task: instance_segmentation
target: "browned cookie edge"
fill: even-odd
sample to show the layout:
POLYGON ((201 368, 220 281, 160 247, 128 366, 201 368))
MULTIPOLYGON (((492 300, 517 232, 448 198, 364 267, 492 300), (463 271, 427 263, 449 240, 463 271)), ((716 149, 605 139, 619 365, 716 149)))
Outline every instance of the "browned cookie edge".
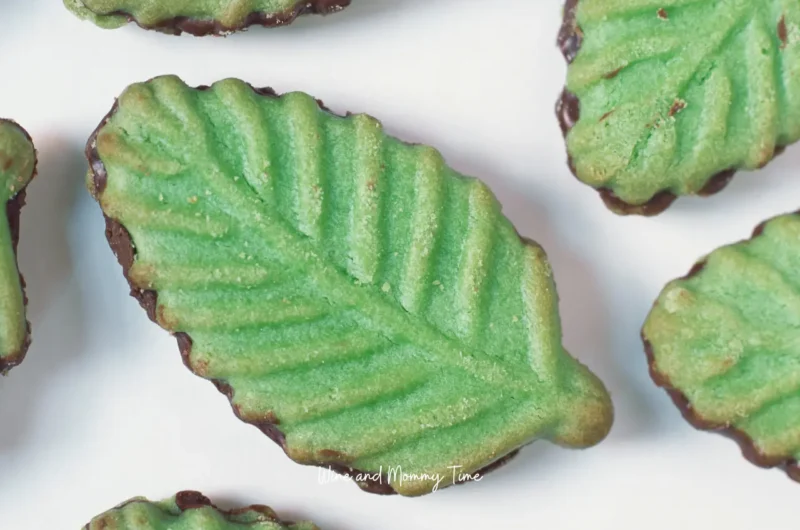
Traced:
MULTIPOLYGON (((741 449, 744 457, 752 463, 763 468, 779 468, 786 472, 791 479, 800 482, 800 463, 792 457, 764 455, 757 447, 754 440, 744 432, 731 425, 714 422, 707 419, 694 410, 688 397, 673 385, 667 375, 658 371, 656 367, 654 352, 650 341, 642 329, 641 336, 648 362, 649 373, 656 385, 664 389, 687 421, 697 429, 721 434, 737 442, 741 449)), ((706 259, 696 263, 682 279, 689 279, 699 274, 705 268, 706 259)), ((749 241, 760 236, 770 219, 759 224, 754 230, 750 239, 741 242, 749 241)), ((800 215, 799 211, 794 215, 800 215)), ((657 299, 654 306, 658 303, 657 299)))
MULTIPOLYGON (((157 291, 142 289, 135 285, 129 274, 130 269, 134 262, 136 251, 129 233, 125 227, 118 221, 109 217, 104 214, 106 238, 122 269, 130 288, 130 295, 136 299, 153 322, 159 325, 157 311, 157 291)), ((327 468, 335 472, 352 478, 363 491, 380 495, 393 495, 398 493, 391 485, 388 474, 384 474, 375 480, 375 473, 366 472, 349 466, 344 462, 319 462, 302 464, 327 468), (354 480, 358 475, 371 478, 361 481, 354 480)), ((97 136, 118 109, 118 100, 111 109, 94 131, 87 142, 85 154, 89 164, 89 169, 92 185, 92 194, 97 201, 107 184, 107 171, 97 152, 96 143, 97 136)), ((220 380, 210 380, 230 401, 234 414, 242 421, 258 428, 283 449, 288 456, 284 432, 280 431, 278 418, 271 415, 259 419, 245 418, 233 401, 233 390, 227 382, 220 380)), ((186 332, 177 332, 173 334, 177 341, 184 365, 197 376, 202 377, 194 367, 191 359, 192 339, 186 332)), ((471 475, 482 477, 488 473, 502 467, 519 453, 521 447, 509 452, 471 475)), ((259 88, 249 85, 255 93, 264 97, 278 97, 277 93, 270 87, 259 88)), ((334 114, 321 100, 316 101, 323 111, 334 114)), ((335 457, 339 453, 335 451, 322 451, 326 456, 335 457)), ((207 90, 209 86, 201 85, 196 90, 207 90)), ((459 485, 470 481, 461 481, 454 484, 459 485)), ((526 244, 530 244, 527 240, 521 238, 526 244)))
POLYGON ((351 0, 302 0, 297 2, 293 8, 281 13, 252 12, 241 25, 228 27, 218 20, 207 20, 181 16, 170 19, 151 25, 143 24, 128 12, 121 10, 110 13, 107 16, 121 16, 147 30, 153 30, 172 35, 180 35, 185 32, 195 36, 206 36, 210 35, 219 36, 246 29, 251 26, 258 25, 265 27, 276 27, 290 24, 299 16, 306 14, 328 14, 340 11, 347 7, 351 4, 351 0))
MULTIPOLYGON (((631 204, 618 197, 610 188, 596 188, 607 208, 620 215, 654 216, 666 211, 678 197, 667 189, 658 192, 648 201, 642 204, 631 204)), ((582 45, 583 35, 576 19, 579 0, 566 0, 563 22, 558 36, 557 43, 568 65, 575 59, 582 45)), ((569 132, 580 119, 580 99, 565 87, 556 105, 556 112, 565 141, 569 132)), ((732 168, 713 174, 696 195, 703 197, 708 197, 720 192, 729 184, 737 170, 732 168)), ((567 151, 569 169, 578 178, 571 156, 567 151)), ((785 151, 786 145, 777 145, 773 157, 785 151)))
MULTIPOLYGON (((11 234, 14 253, 18 260, 18 247, 20 231, 20 213, 26 202, 27 186, 36 176, 38 168, 38 158, 34 149, 35 156, 34 167, 31 179, 26 184, 17 194, 6 203, 6 214, 11 234)), ((0 374, 4 374, 14 367, 20 364, 24 359, 31 343, 31 323, 26 319, 26 337, 19 351, 9 353, 0 359, 0 374)), ((23 296, 23 305, 27 308, 28 300, 26 292, 26 283, 17 263, 17 268, 23 296)), ((0 119, 0 122, 12 124, 25 134, 27 139, 33 144, 31 137, 27 131, 13 120, 5 119, 0 119)))

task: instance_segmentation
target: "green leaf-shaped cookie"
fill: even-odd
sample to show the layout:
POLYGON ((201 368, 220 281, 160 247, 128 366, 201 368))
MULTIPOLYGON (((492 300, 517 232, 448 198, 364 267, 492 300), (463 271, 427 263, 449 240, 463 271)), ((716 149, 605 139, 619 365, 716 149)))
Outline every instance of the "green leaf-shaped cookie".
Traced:
POLYGON ((24 283, 18 270, 16 253, 19 236, 19 219, 21 209, 25 202, 25 188, 36 173, 36 153, 32 142, 27 132, 14 122, 7 120, 0 120, 0 204, 5 204, 6 214, 0 222, 0 373, 4 373, 21 362, 26 354, 30 341, 30 328, 26 319, 24 283))
POLYGON ((486 185, 451 170, 433 147, 407 144, 386 135, 378 121, 366 115, 335 116, 306 94, 292 93, 280 97, 237 80, 223 80, 210 88, 192 89, 173 76, 129 86, 88 144, 92 170, 88 184, 109 220, 107 235, 138 298, 162 327, 177 334, 187 366, 229 395, 238 415, 271 435, 295 461, 372 474, 355 478, 366 489, 416 495, 453 483, 453 468, 472 474, 539 437, 577 448, 596 444, 607 434, 612 420, 611 402, 601 382, 563 349, 553 273, 540 246, 520 239, 486 185))
POLYGON ((750 240, 717 249, 695 266, 688 276, 669 283, 659 297, 644 326, 643 335, 654 380, 667 389, 688 420, 698 428, 725 431, 739 441, 747 458, 763 467, 781 466, 796 480, 800 481, 800 340, 800 215, 792 214, 774 218, 758 227, 750 240))
POLYGON ((755 169, 765 166, 781 148, 800 139, 800 2, 781 0, 569 0, 560 45, 570 63, 567 84, 559 109, 573 171, 581 181, 601 191, 607 205, 618 213, 657 214, 667 208, 677 195, 712 194, 722 189, 737 169, 755 169))
POLYGON ((89 20, 101 27, 111 29, 133 22, 144 28, 171 34, 189 33, 195 35, 223 35, 255 25, 270 27, 290 24, 297 16, 308 13, 326 14, 337 12, 350 5, 351 0, 64 0, 66 7, 81 18, 89 20))
POLYGON ((261 505, 255 505, 228 511, 220 509, 213 505, 210 500, 198 492, 190 491, 182 491, 172 498, 161 502, 152 502, 142 498, 134 498, 103 514, 95 517, 83 530, 319 530, 317 526, 309 522, 294 523, 282 521, 271 508, 261 505))

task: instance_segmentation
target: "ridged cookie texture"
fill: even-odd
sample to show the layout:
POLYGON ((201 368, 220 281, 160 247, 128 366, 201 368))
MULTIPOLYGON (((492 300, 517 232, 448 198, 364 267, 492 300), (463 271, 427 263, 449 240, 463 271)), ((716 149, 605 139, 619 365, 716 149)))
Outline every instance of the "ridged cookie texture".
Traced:
POLYGON ((85 526, 83 530, 319 530, 317 526, 309 522, 294 523, 282 521, 271 508, 261 505, 254 505, 229 511, 219 509, 206 497, 200 493, 192 491, 182 491, 172 498, 161 502, 152 502, 142 498, 134 498, 95 518, 85 526))
POLYGON ((435 148, 407 144, 386 135, 378 121, 366 115, 335 116, 306 93, 280 95, 231 79, 194 90, 175 77, 163 77, 127 88, 89 142, 87 150, 91 165, 88 185, 108 218, 107 235, 137 298, 159 325, 176 334, 187 366, 228 395, 239 418, 260 427, 297 462, 325 466, 352 475, 365 490, 423 495, 503 459, 522 445, 543 437, 572 448, 594 445, 608 433, 613 409, 602 383, 563 349, 553 275, 542 248, 519 237, 486 186, 449 168, 435 148))
POLYGON ((650 361, 651 373, 656 383, 665 388, 690 422, 698 428, 724 432, 737 440, 749 460, 762 467, 782 467, 796 480, 800 481, 800 371, 800 267, 800 214, 789 214, 767 221, 755 230, 752 239, 717 249, 695 266, 688 276, 671 282, 661 293, 644 326, 642 334, 650 361))
POLYGON ((736 170, 762 168, 785 146, 800 139, 800 3, 777 0, 569 0, 559 43, 569 64, 566 88, 557 109, 565 134, 571 168, 581 181, 599 190, 608 207, 620 214, 654 215, 666 209, 678 195, 710 195, 723 189, 736 170))
POLYGON ((24 281, 18 269, 16 252, 19 238, 19 220, 21 209, 25 203, 25 188, 35 175, 37 162, 35 149, 28 133, 12 120, 0 120, 0 203, 5 204, 6 216, 0 223, 0 373, 4 374, 23 360, 30 343, 30 327, 26 317, 26 301, 24 281))
POLYGON ((350 5, 351 0, 64 0, 66 7, 81 18, 88 20, 103 28, 114 29, 133 21, 142 28, 178 35, 184 32, 199 36, 208 35, 222 35, 241 30, 253 25, 271 27, 289 24, 298 16, 306 13, 325 14, 337 12, 350 5))

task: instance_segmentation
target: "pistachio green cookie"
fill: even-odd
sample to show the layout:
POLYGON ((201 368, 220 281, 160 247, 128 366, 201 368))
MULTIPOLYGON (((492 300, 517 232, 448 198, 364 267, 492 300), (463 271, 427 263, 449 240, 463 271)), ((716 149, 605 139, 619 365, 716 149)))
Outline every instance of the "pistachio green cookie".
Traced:
POLYGON ((715 193, 725 186, 736 170, 762 168, 782 147, 800 140, 800 2, 779 0, 569 0, 559 44, 570 62, 567 86, 559 108, 573 170, 580 180, 600 191, 608 206, 619 213, 654 214, 664 211, 677 196, 715 193))
POLYGON ((252 25, 277 26, 291 23, 297 16, 307 13, 325 14, 339 11, 350 5, 350 0, 167 0, 64 0, 66 7, 81 18, 89 20, 101 27, 111 29, 133 22, 146 29, 152 29, 171 34, 180 34, 184 32, 196 35, 221 35, 244 29, 252 25))
POLYGON ((25 309, 26 302, 23 280, 18 270, 16 250, 19 237, 19 221, 20 211, 25 202, 25 188, 34 176, 36 169, 36 153, 32 142, 27 132, 14 122, 7 120, 0 120, 0 203, 5 205, 6 214, 0 221, 0 373, 4 373, 21 362, 26 354, 30 341, 30 331, 25 309))
POLYGON ((783 467, 794 479, 800 480, 800 348, 800 214, 791 214, 772 219, 757 228, 752 239, 717 249, 695 266, 688 276, 669 283, 659 297, 644 326, 643 335, 650 360, 651 372, 657 384, 666 388, 689 421, 699 428, 725 431, 739 441, 748 459, 762 467, 783 467))
POLYGON ((267 506, 255 505, 228 511, 220 509, 213 505, 209 499, 197 492, 183 491, 172 498, 161 502, 152 502, 142 498, 134 498, 107 512, 94 518, 90 523, 85 526, 83 530, 320 530, 315 525, 309 522, 294 523, 281 521, 275 512, 267 506))
POLYGON ((385 134, 379 121, 365 115, 335 116, 303 92, 279 96, 230 78, 205 89, 190 89, 177 77, 163 77, 127 88, 87 145, 92 171, 87 184, 109 220, 107 234, 134 292, 158 324, 177 335, 187 366, 230 396, 237 415, 271 435, 296 462, 326 466, 349 473, 367 490, 418 496, 460 480, 459 472, 473 474, 535 439, 545 438, 570 447, 587 447, 600 441, 609 431, 613 409, 602 383, 563 349, 553 273, 540 246, 521 240, 486 186, 449 168, 435 148, 404 143, 385 134))

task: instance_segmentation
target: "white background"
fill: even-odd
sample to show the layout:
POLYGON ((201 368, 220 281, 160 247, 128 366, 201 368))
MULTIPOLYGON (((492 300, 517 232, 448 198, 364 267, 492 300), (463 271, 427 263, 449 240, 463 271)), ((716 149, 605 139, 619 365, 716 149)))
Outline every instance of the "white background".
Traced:
POLYGON ((570 175, 553 107, 563 84, 565 65, 554 43, 560 23, 561 0, 358 0, 342 14, 304 19, 286 29, 252 31, 225 39, 164 36, 130 27, 108 32, 76 19, 56 0, 0 0, 0 116, 15 118, 31 132, 40 154, 40 174, 29 187, 28 204, 22 215, 21 268, 28 281, 33 342, 26 361, 0 381, 0 529, 78 529, 93 516, 132 496, 167 497, 182 489, 199 489, 224 506, 256 502, 270 504, 286 517, 314 519, 324 530, 528 528, 565 529, 797 529, 799 486, 777 471, 763 471, 744 461, 733 441, 693 430, 649 379, 638 330, 663 283, 686 272, 698 257, 724 243, 747 237, 758 221, 800 207, 800 182, 793 179, 800 151, 792 149, 758 174, 739 175, 725 192, 710 199, 682 199, 658 219, 620 218, 606 211, 597 195, 570 175), (318 486, 318 469, 296 465, 258 430, 235 419, 224 396, 184 368, 174 340, 149 321, 132 298, 104 237, 101 212, 83 188, 85 140, 127 84, 165 73, 177 73, 193 86, 232 76, 282 91, 305 90, 337 111, 365 111, 381 119, 393 135, 438 146, 455 169, 486 179, 521 232, 543 243, 551 258, 559 289, 567 348, 605 379, 616 403, 617 421, 607 441, 582 453, 540 442, 525 449, 516 460, 479 483, 450 489, 419 499, 371 497, 348 481, 318 486))

